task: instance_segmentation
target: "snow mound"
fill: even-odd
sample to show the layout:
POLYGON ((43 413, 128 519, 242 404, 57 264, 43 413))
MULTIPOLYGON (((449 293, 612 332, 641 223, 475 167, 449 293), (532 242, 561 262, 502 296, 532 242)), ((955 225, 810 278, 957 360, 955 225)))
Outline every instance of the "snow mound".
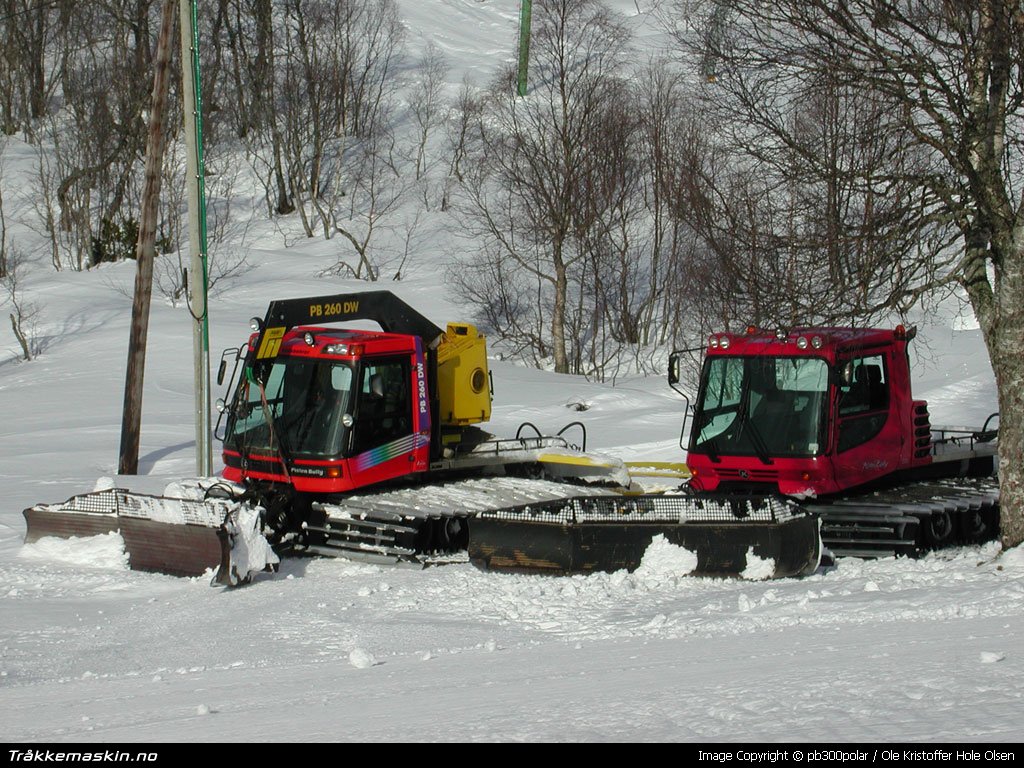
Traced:
POLYGON ((640 581, 654 585, 673 581, 679 577, 688 575, 696 569, 698 563, 697 554, 668 541, 663 534, 659 534, 653 538, 633 576, 640 581))
POLYGON ((124 541, 118 532, 112 532, 105 534, 88 537, 61 538, 57 537, 45 537, 22 547, 19 555, 24 558, 56 561, 71 565, 112 570, 129 570, 129 560, 124 548, 124 541))
POLYGON ((998 562, 1004 570, 1011 570, 1024 572, 1024 546, 1018 546, 1005 551, 998 557, 998 562))
POLYGON ((375 657, 368 651, 360 647, 355 647, 349 654, 349 663, 354 667, 361 669, 369 668, 377 664, 375 657))
POLYGON ((753 547, 749 547, 746 556, 746 566, 740 574, 742 578, 755 581, 768 579, 772 578, 775 572, 775 560, 771 558, 764 559, 757 556, 754 552, 753 547))
POLYGON ((997 652, 981 652, 979 655, 979 661, 982 663, 995 663, 1001 661, 1005 658, 1005 654, 997 652))

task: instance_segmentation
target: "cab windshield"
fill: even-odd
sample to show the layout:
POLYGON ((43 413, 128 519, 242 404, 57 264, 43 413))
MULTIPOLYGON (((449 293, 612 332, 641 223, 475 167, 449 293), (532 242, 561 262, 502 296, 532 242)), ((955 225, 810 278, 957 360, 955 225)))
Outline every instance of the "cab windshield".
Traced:
POLYGON ((801 457, 817 455, 824 447, 823 410, 826 405, 829 379, 827 363, 822 359, 806 357, 735 357, 718 356, 708 358, 703 369, 697 411, 699 415, 691 437, 690 451, 709 455, 713 459, 720 455, 757 455, 766 465, 775 457, 801 457))
POLYGON ((283 452, 286 456, 331 457, 340 455, 345 447, 347 429, 342 422, 342 415, 348 412, 352 394, 353 370, 349 364, 326 360, 300 360, 283 358, 275 361, 270 368, 263 389, 253 379, 250 367, 244 373, 226 426, 225 447, 244 454, 256 452, 273 453, 283 452))

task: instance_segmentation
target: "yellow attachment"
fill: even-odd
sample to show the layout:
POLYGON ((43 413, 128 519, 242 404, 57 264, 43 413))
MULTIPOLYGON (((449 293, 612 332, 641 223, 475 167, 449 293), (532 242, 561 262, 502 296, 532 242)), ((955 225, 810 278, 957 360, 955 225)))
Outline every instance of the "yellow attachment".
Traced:
POLYGON ((670 478, 677 478, 681 480, 687 480, 691 474, 686 464, 681 462, 647 461, 625 462, 631 477, 670 478))
POLYGON ((629 477, 627 495, 663 493, 667 491, 678 490, 691 474, 685 463, 679 462, 647 461, 636 461, 634 462, 625 462, 629 477))
POLYGON ((579 452, 574 449, 565 450, 556 448, 552 448, 538 452, 537 459, 549 477, 573 481, 608 483, 624 487, 629 484, 629 476, 621 460, 613 457, 579 452))
POLYGON ((440 403, 440 418, 443 425, 461 426, 489 421, 491 413, 491 398, 485 337, 477 332, 476 328, 470 324, 450 323, 437 349, 438 373, 438 391, 440 403))

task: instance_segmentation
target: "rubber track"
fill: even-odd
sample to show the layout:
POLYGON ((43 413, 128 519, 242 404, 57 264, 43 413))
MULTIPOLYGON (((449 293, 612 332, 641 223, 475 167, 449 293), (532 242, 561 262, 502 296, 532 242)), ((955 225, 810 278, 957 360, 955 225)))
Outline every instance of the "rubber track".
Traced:
POLYGON ((449 561, 452 554, 465 549, 465 530, 461 522, 481 512, 543 504, 560 503, 580 495, 603 497, 618 496, 614 490, 598 487, 586 487, 550 481, 509 477, 491 477, 484 479, 474 479, 351 497, 341 502, 314 504, 314 511, 322 513, 324 522, 305 526, 306 535, 294 543, 294 549, 315 554, 341 556, 375 562, 408 562, 424 564, 449 561))
POLYGON ((805 508, 818 514, 822 521, 821 535, 823 544, 839 556, 878 557, 897 555, 918 555, 929 550, 994 538, 998 531, 999 486, 996 477, 936 480, 914 483, 861 495, 843 497, 822 502, 804 502, 805 508))

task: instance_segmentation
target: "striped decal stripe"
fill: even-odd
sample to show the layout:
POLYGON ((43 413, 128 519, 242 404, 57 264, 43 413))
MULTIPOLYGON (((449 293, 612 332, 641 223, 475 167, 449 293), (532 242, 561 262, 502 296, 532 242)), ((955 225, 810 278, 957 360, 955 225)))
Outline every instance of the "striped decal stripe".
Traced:
POLYGON ((355 470, 362 471, 386 462, 424 446, 429 445, 429 436, 421 434, 411 434, 360 454, 353 458, 355 470))

